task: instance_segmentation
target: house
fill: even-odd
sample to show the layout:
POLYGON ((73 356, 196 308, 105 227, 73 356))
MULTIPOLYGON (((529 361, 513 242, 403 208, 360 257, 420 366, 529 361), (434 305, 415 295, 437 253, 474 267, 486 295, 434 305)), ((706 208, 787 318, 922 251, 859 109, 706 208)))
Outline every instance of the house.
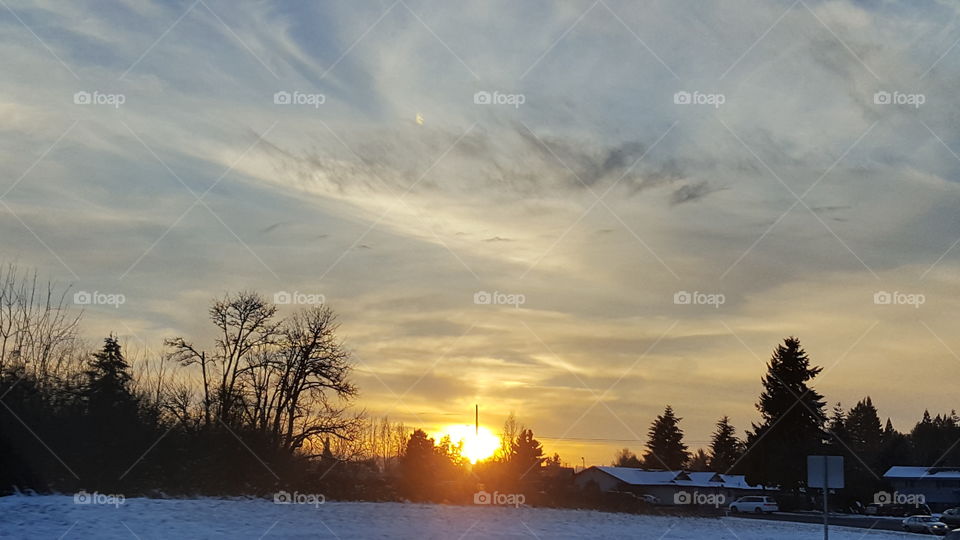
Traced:
POLYGON ((916 496, 922 495, 925 503, 933 509, 942 509, 950 507, 960 506, 960 468, 952 467, 893 466, 884 475, 884 479, 888 481, 894 490, 893 494, 883 494, 881 498, 885 497, 893 503, 918 500, 916 496))
POLYGON ((641 495, 651 495, 658 498, 661 504, 712 504, 730 502, 740 496, 769 493, 770 489, 748 484, 743 475, 728 475, 712 472, 669 471, 620 467, 592 466, 576 474, 574 482, 579 488, 584 488, 593 482, 602 492, 615 491, 626 491, 641 495))

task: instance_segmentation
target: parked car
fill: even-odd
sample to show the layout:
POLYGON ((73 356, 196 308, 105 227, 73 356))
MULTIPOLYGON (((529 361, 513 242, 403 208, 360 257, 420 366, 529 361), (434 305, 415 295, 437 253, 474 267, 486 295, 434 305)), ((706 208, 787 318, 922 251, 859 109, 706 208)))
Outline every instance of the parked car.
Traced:
POLYGON ((737 499, 729 504, 729 510, 733 513, 745 512, 764 513, 776 512, 780 510, 774 498, 763 496, 745 496, 737 499))
POLYGON ((944 535, 949 532, 949 528, 946 524, 931 516, 914 515, 903 520, 902 524, 905 530, 909 532, 917 532, 944 535))
POLYGON ((960 527, 960 507, 947 509, 943 512, 940 517, 940 521, 941 521, 951 527, 960 527))
POLYGON ((956 529, 955 529, 947 534, 944 538, 944 540, 960 540, 960 528, 956 529))

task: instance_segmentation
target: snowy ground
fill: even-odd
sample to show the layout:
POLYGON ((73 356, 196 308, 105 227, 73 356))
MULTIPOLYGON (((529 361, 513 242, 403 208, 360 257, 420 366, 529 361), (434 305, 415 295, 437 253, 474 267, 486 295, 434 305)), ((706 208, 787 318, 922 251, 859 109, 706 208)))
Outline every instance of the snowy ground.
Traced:
MULTIPOLYGON (((319 505, 280 505, 268 500, 234 500, 212 499, 184 500, 130 499, 118 506, 99 504, 75 504, 71 496, 15 496, 0 498, 0 538, 96 538, 100 539, 209 538, 237 539, 248 538, 411 538, 415 539, 524 538, 613 538, 758 540, 763 539, 821 539, 822 529, 815 525, 732 518, 673 518, 565 510, 471 506, 418 505, 393 503, 327 503, 319 505)), ((831 529, 831 540, 923 538, 917 535, 837 527, 831 529)))

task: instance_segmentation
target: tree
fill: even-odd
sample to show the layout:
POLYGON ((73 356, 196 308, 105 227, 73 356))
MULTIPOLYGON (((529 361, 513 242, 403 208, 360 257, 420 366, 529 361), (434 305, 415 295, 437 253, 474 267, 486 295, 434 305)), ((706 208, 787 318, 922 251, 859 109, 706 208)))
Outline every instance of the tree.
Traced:
POLYGON ((852 499, 865 500, 883 487, 882 476, 884 472, 880 462, 883 433, 879 417, 870 397, 867 396, 856 404, 845 416, 843 433, 845 464, 848 486, 847 493, 852 499))
POLYGON ((93 355, 88 369, 85 373, 87 380, 84 393, 88 406, 96 414, 108 414, 113 411, 124 409, 128 412, 136 406, 136 400, 130 389, 132 378, 130 371, 130 367, 122 355, 121 348, 116 338, 112 335, 105 338, 103 348, 93 355))
POLYGON ((717 422, 715 432, 713 433, 710 445, 710 459, 709 461, 710 469, 716 472, 724 474, 729 474, 740 458, 743 453, 743 444, 736 436, 735 428, 731 424, 728 417, 724 416, 717 422))
POLYGON ((762 420, 759 425, 754 424, 752 432, 748 433, 746 454, 743 461, 749 482, 776 485, 783 489, 794 490, 804 485, 804 464, 807 455, 819 453, 823 449, 824 429, 824 397, 808 385, 820 373, 822 368, 811 365, 810 360, 797 338, 788 336, 775 350, 767 366, 767 373, 762 379, 763 390, 757 404, 762 420))
POLYGON ((407 443, 406 449, 401 463, 402 485, 402 490, 405 495, 412 500, 418 501, 429 500, 432 494, 431 488, 438 463, 434 440, 427 435, 422 429, 417 429, 411 435, 407 443))
POLYGON ((513 477, 522 485, 528 485, 536 481, 539 476, 540 469, 545 460, 541 443, 534 438, 532 430, 523 428, 511 445, 511 452, 508 462, 513 473, 513 477))
POLYGON ((627 448, 623 448, 615 454, 615 459, 611 466, 619 467, 641 468, 642 464, 637 455, 627 448))
POLYGON ((644 467, 651 468, 673 470, 682 469, 690 456, 686 445, 682 442, 683 433, 678 424, 681 418, 676 417, 671 406, 667 405, 663 414, 656 417, 648 432, 648 441, 645 446, 649 449, 644 456, 644 467))

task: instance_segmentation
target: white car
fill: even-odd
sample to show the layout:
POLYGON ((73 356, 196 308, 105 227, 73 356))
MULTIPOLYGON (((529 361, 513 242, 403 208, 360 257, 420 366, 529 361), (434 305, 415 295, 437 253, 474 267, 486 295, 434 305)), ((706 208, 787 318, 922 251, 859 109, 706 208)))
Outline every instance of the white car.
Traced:
POLYGON ((737 499, 729 505, 730 512, 735 513, 745 512, 762 513, 769 513, 779 511, 779 507, 773 498, 764 496, 745 496, 737 499))
POLYGON ((944 535, 950 532, 948 526, 933 516, 925 515, 914 515, 903 520, 902 524, 905 530, 909 532, 920 532, 924 533, 944 535))

